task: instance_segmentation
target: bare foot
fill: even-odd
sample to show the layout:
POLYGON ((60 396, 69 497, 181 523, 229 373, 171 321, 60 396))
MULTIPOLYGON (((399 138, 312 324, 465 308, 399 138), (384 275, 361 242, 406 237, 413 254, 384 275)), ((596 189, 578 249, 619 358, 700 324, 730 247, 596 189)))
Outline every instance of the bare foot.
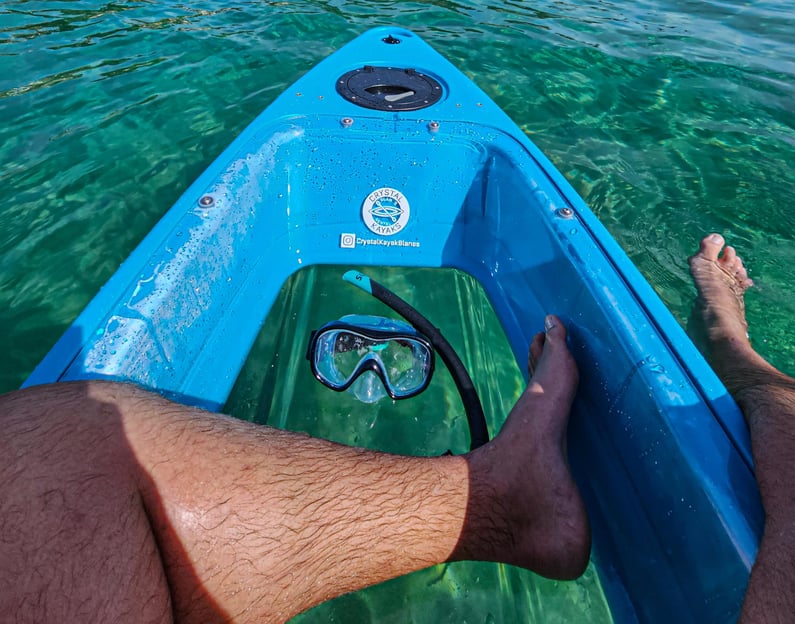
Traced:
POLYGON ((724 244, 723 236, 711 234, 702 239, 698 252, 689 259, 690 267, 699 295, 696 304, 696 312, 701 325, 706 334, 708 355, 711 363, 723 382, 747 414, 744 404, 743 390, 757 385, 777 382, 782 375, 754 351, 748 337, 744 303, 744 293, 754 283, 748 276, 742 261, 731 246, 726 246, 721 255, 724 244))
POLYGON ((494 507, 507 525, 512 540, 508 552, 499 553, 496 559, 528 568, 545 576, 562 579, 577 578, 586 568, 590 553, 590 528, 584 505, 569 469, 566 445, 566 433, 569 414, 579 379, 576 365, 566 345, 566 329, 557 317, 549 316, 546 320, 546 333, 534 337, 530 358, 532 376, 527 388, 511 412, 501 431, 492 443, 471 454, 473 477, 477 468, 483 470, 486 475, 488 486, 497 497, 494 507))
POLYGON ((744 293, 754 283, 748 276, 742 261, 731 245, 724 248, 725 240, 718 234, 710 234, 701 241, 699 251, 689 259, 690 269, 699 293, 698 306, 711 343, 727 341, 735 346, 743 346, 750 345, 747 333, 748 326, 745 318, 744 293))
POLYGON ((728 246, 722 251, 724 240, 719 234, 710 234, 702 240, 699 251, 690 258, 690 268, 699 294, 698 311, 709 341, 710 359, 721 379, 741 407, 750 430, 756 475, 766 515, 764 535, 751 576, 740 622, 790 622, 795 611, 795 585, 793 581, 795 554, 795 539, 792 531, 795 508, 790 486, 795 479, 795 464, 792 460, 795 447, 792 422, 795 411, 795 380, 778 371, 754 351, 748 339, 743 297, 746 290, 754 283, 748 277, 745 267, 733 248, 728 246))

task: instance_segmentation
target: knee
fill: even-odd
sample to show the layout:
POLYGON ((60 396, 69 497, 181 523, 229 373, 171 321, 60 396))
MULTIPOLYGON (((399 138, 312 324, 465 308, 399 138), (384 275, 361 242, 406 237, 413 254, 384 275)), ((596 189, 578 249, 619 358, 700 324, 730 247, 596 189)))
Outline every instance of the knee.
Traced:
POLYGON ((130 384, 120 382, 101 380, 83 380, 79 381, 60 382, 29 387, 9 392, 0 396, 0 415, 9 415, 23 413, 27 415, 48 411, 69 408, 75 408, 97 402, 114 402, 119 398, 136 392, 136 387, 130 384))
POLYGON ((49 384, 22 389, 0 396, 0 418, 6 439, 27 440, 44 437, 65 441, 89 430, 96 432, 115 426, 120 416, 119 406, 124 397, 135 391, 135 387, 120 383, 94 380, 49 384))
POLYGON ((0 475, 9 469, 13 472, 26 471, 32 474, 47 474, 54 479, 61 473, 78 473, 85 469, 97 470, 100 474, 129 464, 130 453, 124 426, 119 396, 130 391, 121 384, 93 380, 45 385, 27 388, 0 396, 0 424, 3 428, 3 435, 0 439, 0 475))

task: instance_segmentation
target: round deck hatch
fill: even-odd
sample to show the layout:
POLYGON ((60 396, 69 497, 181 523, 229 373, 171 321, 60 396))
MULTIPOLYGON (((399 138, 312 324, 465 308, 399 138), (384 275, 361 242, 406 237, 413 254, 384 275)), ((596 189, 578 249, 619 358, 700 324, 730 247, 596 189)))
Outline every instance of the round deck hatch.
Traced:
POLYGON ((347 100, 357 105, 371 109, 385 111, 412 111, 422 109, 432 105, 441 98, 442 88, 438 81, 413 69, 371 66, 366 66, 346 73, 337 80, 336 88, 338 93, 347 100))

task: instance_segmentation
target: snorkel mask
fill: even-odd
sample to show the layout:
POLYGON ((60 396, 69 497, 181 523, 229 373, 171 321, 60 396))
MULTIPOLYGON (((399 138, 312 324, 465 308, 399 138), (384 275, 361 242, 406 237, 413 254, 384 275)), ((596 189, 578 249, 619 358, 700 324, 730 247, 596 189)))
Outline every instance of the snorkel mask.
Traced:
POLYGON ((306 355, 314 375, 321 383, 336 391, 350 391, 361 401, 372 404, 387 395, 394 400, 406 399, 417 395, 428 387, 435 365, 433 352, 437 351, 453 377, 465 408, 470 431, 472 449, 486 443, 489 437, 482 406, 469 374, 453 348, 430 321, 404 300, 378 283, 355 270, 343 274, 343 279, 355 285, 384 303, 404 317, 409 322, 368 315, 348 315, 322 326, 312 334, 306 355))
POLYGON ((395 401, 415 396, 424 390, 429 383, 434 369, 434 351, 429 339, 405 322, 378 316, 360 315, 346 315, 338 320, 326 324, 312 333, 307 357, 310 361, 312 372, 321 383, 336 391, 350 390, 363 403, 374 403, 387 395, 395 401))

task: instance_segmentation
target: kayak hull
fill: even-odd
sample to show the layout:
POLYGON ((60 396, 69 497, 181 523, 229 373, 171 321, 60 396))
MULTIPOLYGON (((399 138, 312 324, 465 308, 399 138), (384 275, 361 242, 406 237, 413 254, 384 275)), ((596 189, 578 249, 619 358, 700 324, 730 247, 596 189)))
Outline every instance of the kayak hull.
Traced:
MULTIPOLYGON (((678 324, 612 238, 550 162, 489 97, 413 33, 397 28, 372 29, 321 63, 278 98, 201 175, 117 271, 25 383, 101 378, 135 382, 181 401, 216 411, 223 406, 268 312, 287 278, 306 266, 327 265, 458 268, 475 278, 485 290, 522 370, 530 341, 548 312, 558 313, 570 329, 571 347, 582 374, 569 434, 571 460, 594 526, 594 557, 616 621, 733 621, 737 615, 761 531, 762 519, 742 415, 678 324), (409 68, 441 85, 438 101, 420 110, 377 110, 360 106, 339 94, 338 78, 365 66, 409 68)), ((405 92, 395 87, 391 96, 397 105, 405 92)))

